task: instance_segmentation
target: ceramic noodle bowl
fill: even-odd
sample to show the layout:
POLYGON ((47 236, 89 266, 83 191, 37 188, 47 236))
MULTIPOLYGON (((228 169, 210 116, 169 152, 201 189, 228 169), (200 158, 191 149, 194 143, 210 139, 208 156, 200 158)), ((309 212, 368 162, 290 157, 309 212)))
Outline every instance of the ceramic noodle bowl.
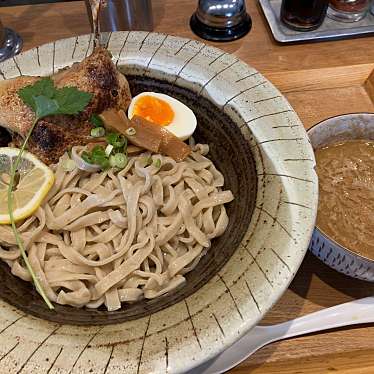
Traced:
MULTIPOLYGON (((210 145, 209 156, 225 177, 225 187, 233 192, 235 200, 226 206, 230 222, 224 235, 214 240, 208 252, 195 269, 186 276, 187 284, 160 298, 125 305, 118 311, 76 309, 68 306, 57 305, 55 311, 49 311, 32 287, 10 274, 7 264, 0 264, 0 308, 0 324, 5 338, 0 339, 0 350, 5 353, 12 348, 11 343, 18 336, 18 345, 0 364, 1 373, 23 365, 25 372, 52 372, 165 373, 175 373, 187 370, 218 354, 254 326, 280 297, 293 278, 305 254, 314 227, 317 199, 317 179, 314 170, 314 156, 305 131, 299 119, 284 97, 258 72, 234 56, 196 41, 161 34, 141 32, 119 32, 102 35, 118 67, 128 78, 134 96, 142 91, 163 92, 182 101, 195 112, 198 122, 196 140, 210 145), (30 354, 38 346, 37 354, 30 354)), ((0 65, 0 79, 23 75, 48 75, 86 57, 92 51, 92 36, 85 35, 38 47, 0 65)))
MULTIPOLYGON (((316 227, 314 231, 310 245, 310 251, 314 254, 326 264, 336 270, 349 276, 363 280, 374 282, 374 260, 365 257, 358 254, 339 244, 316 227)), ((314 149, 318 148, 342 141, 358 139, 363 139, 374 140, 374 114, 364 113, 356 113, 333 117, 321 122, 309 129, 308 134, 314 149)))

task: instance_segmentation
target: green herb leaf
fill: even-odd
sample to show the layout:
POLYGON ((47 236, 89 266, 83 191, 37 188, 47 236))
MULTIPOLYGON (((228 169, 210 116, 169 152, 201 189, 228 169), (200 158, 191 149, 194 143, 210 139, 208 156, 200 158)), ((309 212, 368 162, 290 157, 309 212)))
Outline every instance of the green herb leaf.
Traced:
POLYGON ((104 123, 100 117, 100 116, 96 114, 92 114, 90 118, 90 123, 95 127, 104 127, 104 123))
POLYGON ((66 114, 71 115, 76 114, 84 110, 87 105, 90 101, 92 97, 91 93, 80 91, 74 87, 65 87, 56 90, 54 97, 57 102, 59 106, 58 113, 61 114, 66 114))
POLYGON ((46 77, 38 81, 33 85, 31 87, 34 91, 34 95, 37 96, 43 95, 49 98, 53 98, 55 90, 54 84, 52 79, 48 77, 46 77))
POLYGON ((47 98, 46 96, 38 96, 34 97, 35 107, 36 105, 36 111, 35 111, 37 118, 42 118, 51 115, 55 114, 58 110, 59 107, 57 103, 54 99, 47 98))
POLYGON ((32 86, 26 86, 18 91, 18 94, 20 98, 21 98, 23 102, 32 108, 35 113, 36 111, 36 105, 34 99, 34 92, 32 88, 32 86))
POLYGON ((48 78, 42 78, 42 79, 33 84, 20 89, 18 92, 18 94, 25 104, 29 105, 33 110, 36 114, 37 107, 35 101, 35 97, 39 96, 43 96, 47 98, 52 99, 54 96, 56 90, 53 83, 52 79, 48 78))
POLYGON ((43 78, 32 85, 29 85, 19 90, 18 94, 25 104, 31 107, 35 113, 38 119, 39 119, 48 115, 63 114, 73 115, 83 111, 91 99, 93 94, 81 91, 74 87, 64 87, 58 90, 55 86, 51 78, 43 78), (43 96, 43 100, 38 100, 36 99, 43 96))

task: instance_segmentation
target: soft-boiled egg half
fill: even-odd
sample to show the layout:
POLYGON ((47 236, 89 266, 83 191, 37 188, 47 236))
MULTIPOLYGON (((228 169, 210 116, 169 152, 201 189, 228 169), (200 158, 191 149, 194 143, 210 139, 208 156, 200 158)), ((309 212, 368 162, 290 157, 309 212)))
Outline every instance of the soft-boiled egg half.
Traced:
POLYGON ((131 118, 136 115, 144 118, 156 125, 165 127, 169 131, 182 140, 188 139, 196 129, 197 121, 193 111, 184 104, 174 98, 164 94, 152 92, 144 92, 132 98, 128 111, 128 117, 131 118))

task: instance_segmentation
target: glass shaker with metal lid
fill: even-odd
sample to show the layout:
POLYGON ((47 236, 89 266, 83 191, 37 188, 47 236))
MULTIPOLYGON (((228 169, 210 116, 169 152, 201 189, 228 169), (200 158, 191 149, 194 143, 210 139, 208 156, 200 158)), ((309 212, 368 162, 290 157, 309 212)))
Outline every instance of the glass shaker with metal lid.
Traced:
POLYGON ((199 0, 197 9, 190 19, 190 27, 197 35, 207 40, 220 41, 228 41, 240 38, 247 34, 250 31, 252 23, 249 15, 246 10, 245 0, 199 0))
POLYGON ((283 0, 281 7, 281 12, 280 16, 282 21, 287 27, 300 31, 308 31, 316 29, 321 25, 325 17, 329 1, 327 0, 283 0))
POLYGON ((23 43, 21 37, 17 33, 12 30, 8 28, 4 27, 0 19, 0 62, 5 60, 19 53, 22 48, 23 43))

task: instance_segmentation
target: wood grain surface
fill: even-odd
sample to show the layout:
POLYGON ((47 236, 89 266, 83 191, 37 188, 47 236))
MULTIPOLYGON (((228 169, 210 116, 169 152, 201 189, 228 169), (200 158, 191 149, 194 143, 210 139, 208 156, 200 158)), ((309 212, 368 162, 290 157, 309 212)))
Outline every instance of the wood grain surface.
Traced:
MULTIPOLYGON (((253 26, 251 31, 245 38, 229 43, 210 43, 236 55, 262 72, 272 72, 313 69, 372 63, 374 62, 374 37, 317 43, 286 45, 279 44, 274 41, 256 0, 247 0, 247 8, 253 19, 253 26)), ((89 25, 84 1, 66 3, 46 4, 28 6, 6 7, 0 8, 0 16, 4 25, 11 27, 18 31, 24 39, 26 49, 54 40, 89 32, 89 25)), ((197 0, 153 0, 155 27, 155 31, 168 33, 191 38, 198 39, 189 28, 189 19, 196 7, 197 0)))
MULTIPOLYGON (((215 45, 239 57, 259 70, 273 82, 288 98, 307 128, 325 118, 339 114, 363 111, 374 112, 374 37, 320 43, 283 45, 274 42, 256 1, 252 0, 246 3, 253 20, 253 28, 248 36, 235 42, 215 45)), ((240 374, 249 373, 314 374, 325 373, 374 374, 374 326, 367 325, 316 334, 276 343, 262 349, 231 372, 240 374)), ((308 254, 292 284, 278 303, 264 319, 263 324, 279 323, 326 307, 374 294, 374 284, 351 279, 332 270, 315 258, 312 254, 308 254)), ((0 8, 0 16, 3 24, 18 31, 23 36, 25 49, 58 39, 88 33, 90 29, 84 3, 78 2, 0 8)), ((195 0, 153 0, 156 31, 197 39, 189 29, 188 21, 196 5, 195 0)))

